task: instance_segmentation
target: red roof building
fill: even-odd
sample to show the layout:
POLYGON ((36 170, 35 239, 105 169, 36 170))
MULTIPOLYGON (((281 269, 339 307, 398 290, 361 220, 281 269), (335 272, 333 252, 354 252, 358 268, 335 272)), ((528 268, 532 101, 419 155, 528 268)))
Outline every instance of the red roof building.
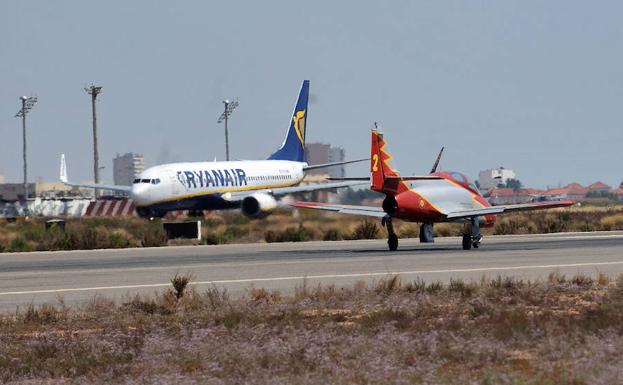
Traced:
POLYGON ((610 192, 612 189, 612 187, 600 181, 598 181, 588 186, 589 193, 590 192, 610 192))

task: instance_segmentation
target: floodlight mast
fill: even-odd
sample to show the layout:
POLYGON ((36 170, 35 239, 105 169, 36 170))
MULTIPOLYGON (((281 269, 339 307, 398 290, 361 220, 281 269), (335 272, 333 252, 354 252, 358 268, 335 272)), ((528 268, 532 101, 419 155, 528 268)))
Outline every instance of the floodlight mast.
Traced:
MULTIPOLYGON (((102 86, 94 86, 93 84, 89 87, 85 87, 84 90, 91 96, 92 112, 92 119, 93 141, 94 168, 94 183, 99 185, 99 169, 100 171, 99 162, 98 144, 97 135, 97 128, 96 105, 96 101, 97 95, 101 94, 102 86)), ((94 188, 94 195, 97 199, 99 190, 94 188)))
POLYGON ((33 97, 21 96, 20 98, 22 105, 21 109, 16 113, 15 117, 21 117, 22 119, 23 148, 23 177, 24 199, 27 200, 28 198, 27 165, 27 147, 26 124, 26 117, 27 115, 37 102, 37 97, 33 97))
POLYGON ((221 123, 224 122, 225 126, 225 137, 226 157, 227 162, 230 160, 229 153, 228 127, 228 118, 239 105, 237 97, 234 101, 223 100, 224 106, 224 112, 220 116, 217 123, 221 123))

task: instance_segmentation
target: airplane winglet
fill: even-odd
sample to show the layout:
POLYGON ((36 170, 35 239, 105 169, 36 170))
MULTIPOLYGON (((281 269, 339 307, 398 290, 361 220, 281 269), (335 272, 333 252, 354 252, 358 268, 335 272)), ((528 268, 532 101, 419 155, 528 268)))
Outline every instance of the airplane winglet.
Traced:
POLYGON ((65 154, 61 154, 60 172, 60 176, 59 177, 60 181, 66 184, 67 182, 68 184, 67 170, 65 158, 65 154))

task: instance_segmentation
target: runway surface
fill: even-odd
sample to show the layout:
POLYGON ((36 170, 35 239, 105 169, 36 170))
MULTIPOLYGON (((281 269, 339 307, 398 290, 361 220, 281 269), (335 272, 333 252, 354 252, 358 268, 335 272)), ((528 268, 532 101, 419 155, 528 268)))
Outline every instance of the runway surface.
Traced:
POLYGON ((152 293, 170 287, 170 278, 176 273, 193 273, 195 287, 201 291, 213 285, 226 289, 231 293, 242 293, 251 286, 275 289, 291 290, 305 281, 308 285, 326 284, 349 285, 357 281, 376 281, 398 273, 405 282, 419 277, 428 282, 440 280, 447 283, 451 278, 479 279, 483 276, 512 276, 530 279, 545 279, 553 271, 569 276, 579 273, 593 275, 603 272, 611 276, 623 273, 623 232, 597 232, 593 233, 567 233, 531 236, 494 236, 485 238, 480 249, 467 251, 461 249, 459 238, 438 238, 434 244, 420 244, 417 239, 401 240, 398 252, 388 252, 385 240, 206 246, 191 246, 133 249, 57 252, 11 253, 0 254, 0 312, 13 311, 29 304, 57 303, 60 297, 69 305, 80 304, 98 295, 121 300, 134 293, 152 293))

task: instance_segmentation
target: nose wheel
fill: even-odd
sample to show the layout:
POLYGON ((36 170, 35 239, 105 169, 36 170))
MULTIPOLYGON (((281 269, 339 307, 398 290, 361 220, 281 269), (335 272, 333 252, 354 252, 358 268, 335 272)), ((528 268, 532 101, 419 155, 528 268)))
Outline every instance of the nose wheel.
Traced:
POLYGON ((386 227, 388 232, 388 246, 390 251, 396 251, 399 243, 398 238, 394 231, 392 221, 392 219, 389 215, 382 218, 382 225, 386 227))

